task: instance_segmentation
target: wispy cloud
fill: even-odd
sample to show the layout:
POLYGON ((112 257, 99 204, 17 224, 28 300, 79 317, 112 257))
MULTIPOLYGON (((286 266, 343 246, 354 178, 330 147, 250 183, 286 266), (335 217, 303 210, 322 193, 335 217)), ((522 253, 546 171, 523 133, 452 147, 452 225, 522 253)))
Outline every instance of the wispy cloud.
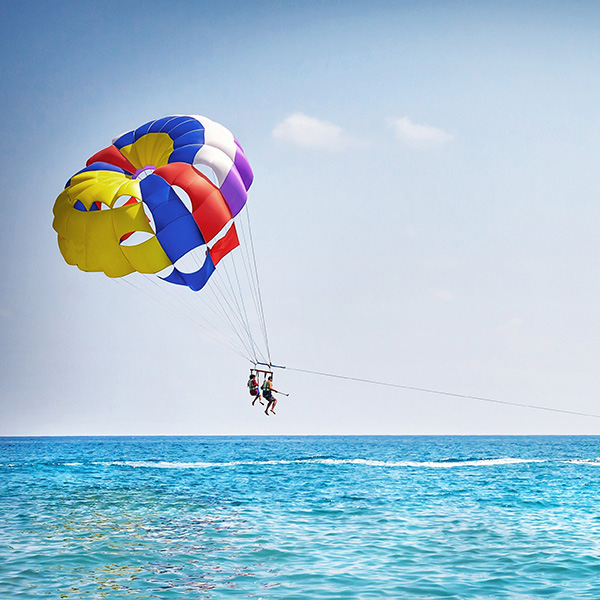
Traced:
POLYGON ((389 119, 389 123, 395 133, 398 140, 405 144, 413 147, 428 148, 440 148, 452 140, 454 136, 443 130, 429 125, 415 123, 408 117, 389 119))
POLYGON ((341 127, 330 122, 321 120, 299 112, 291 115, 276 125, 272 132, 272 138, 285 141, 304 147, 320 148, 330 150, 339 150, 346 146, 356 146, 360 142, 341 127))

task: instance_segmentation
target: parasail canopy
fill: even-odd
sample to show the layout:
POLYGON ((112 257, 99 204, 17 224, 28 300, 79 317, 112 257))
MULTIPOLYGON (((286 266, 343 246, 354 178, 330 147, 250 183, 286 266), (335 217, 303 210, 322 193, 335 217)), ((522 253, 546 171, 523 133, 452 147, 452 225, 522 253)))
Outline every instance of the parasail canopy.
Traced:
POLYGON ((53 226, 58 235, 58 245, 66 262, 84 271, 98 272, 143 292, 177 316, 195 325, 253 363, 271 361, 247 205, 247 193, 253 181, 252 169, 239 143, 229 130, 206 117, 178 115, 151 121, 114 139, 111 145, 94 154, 82 169, 70 178, 55 202, 53 226), (211 312, 200 310, 177 292, 204 291, 195 297, 211 312), (151 291, 145 290, 140 274, 152 280, 151 291), (157 285, 155 275, 169 284, 157 285), (257 340, 256 329, 261 331, 263 343, 257 340))
POLYGON ((86 167, 71 177, 55 202, 53 227, 57 231, 59 248, 66 262, 83 270, 103 272, 110 277, 120 277, 135 272, 154 274, 167 282, 183 285, 197 291, 204 287, 221 259, 240 244, 234 219, 245 205, 253 174, 242 148, 229 130, 208 118, 200 116, 171 116, 149 122, 116 138, 111 145, 95 154, 86 162, 86 167))

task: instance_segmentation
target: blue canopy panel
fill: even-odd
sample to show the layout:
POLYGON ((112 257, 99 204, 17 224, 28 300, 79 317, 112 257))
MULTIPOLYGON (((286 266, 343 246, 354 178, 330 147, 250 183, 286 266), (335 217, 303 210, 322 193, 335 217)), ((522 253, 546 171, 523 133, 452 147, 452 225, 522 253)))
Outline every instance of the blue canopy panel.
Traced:
POLYGON ((174 142, 174 148, 193 143, 203 145, 204 143, 204 126, 195 118, 188 116, 171 116, 146 123, 135 130, 125 133, 115 140, 113 144, 118 150, 133 143, 148 133, 167 133, 174 142), (177 140, 185 135, 187 139, 177 144, 177 140))
POLYGON ((134 140, 137 140, 136 141, 148 133, 149 133, 150 127, 152 126, 153 122, 148 122, 134 130, 134 140))
POLYGON ((124 147, 132 144, 135 140, 135 131, 129 131, 113 141, 113 145, 119 150, 124 147))
POLYGON ((156 236, 162 248, 170 260, 174 263, 186 254, 195 248, 201 246, 205 243, 192 215, 179 218, 172 222, 160 231, 157 230, 156 236))
POLYGON ((204 136, 204 127, 197 119, 190 117, 185 117, 186 120, 179 123, 173 127, 169 127, 162 130, 170 135, 171 139, 175 140, 192 132, 199 132, 204 136))
POLYGON ((192 144, 200 145, 200 146, 204 145, 205 141, 205 129, 194 129, 183 134, 174 139, 174 149, 178 149, 186 146, 192 144))
POLYGON ((194 159, 201 148, 202 148, 203 144, 191 144, 189 145, 175 149, 170 155, 168 160, 169 164, 178 162, 193 165, 194 159))
POLYGON ((154 221, 156 236, 161 246, 170 260, 174 263, 191 250, 206 243, 193 216, 168 183, 160 175, 152 174, 139 181, 142 199, 152 214, 154 221))
POLYGON ((213 272, 215 271, 215 266, 208 252, 203 266, 197 271, 192 273, 183 273, 174 267, 172 272, 166 277, 162 277, 163 280, 172 283, 188 286, 194 291, 199 291, 205 286, 213 272))
POLYGON ((169 127, 169 123, 176 120, 180 121, 181 117, 168 116, 158 119, 150 124, 149 133, 153 133, 162 132, 164 127, 169 127))
POLYGON ((196 118, 185 117, 187 120, 179 122, 175 124, 175 120, 169 123, 164 129, 170 136, 173 141, 173 151, 169 157, 168 164, 179 162, 189 164, 193 164, 196 155, 198 151, 205 143, 205 130, 202 124, 196 118))
POLYGON ((156 231, 157 233, 177 219, 192 215, 189 211, 167 181, 155 174, 151 174, 140 181, 140 188, 143 201, 150 210, 154 219, 156 231))

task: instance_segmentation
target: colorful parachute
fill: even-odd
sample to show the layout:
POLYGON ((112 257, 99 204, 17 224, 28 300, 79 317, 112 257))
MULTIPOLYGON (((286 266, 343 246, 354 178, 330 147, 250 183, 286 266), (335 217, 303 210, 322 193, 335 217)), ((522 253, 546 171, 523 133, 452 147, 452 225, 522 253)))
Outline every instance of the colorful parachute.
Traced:
POLYGON ((57 233, 59 248, 66 262, 83 270, 103 272, 110 277, 119 277, 135 272, 154 274, 166 281, 186 286, 197 291, 204 287, 221 259, 240 244, 233 219, 245 205, 253 174, 242 149, 230 130, 202 116, 171 116, 149 122, 115 139, 111 145, 90 158, 85 167, 71 178, 55 202, 53 227, 57 233), (216 185, 202 172, 215 176, 216 185))

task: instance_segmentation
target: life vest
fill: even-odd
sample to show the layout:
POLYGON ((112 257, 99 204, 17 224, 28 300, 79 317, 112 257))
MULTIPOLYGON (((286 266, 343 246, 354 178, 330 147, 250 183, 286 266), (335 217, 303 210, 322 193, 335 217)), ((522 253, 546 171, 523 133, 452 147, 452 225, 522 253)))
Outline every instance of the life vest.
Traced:
POLYGON ((255 379, 250 379, 247 384, 249 388, 251 393, 254 392, 256 392, 258 389, 258 384, 257 384, 255 379))
POLYGON ((269 382, 269 381, 270 380, 266 379, 261 386, 261 389, 264 391, 270 391, 269 382))

